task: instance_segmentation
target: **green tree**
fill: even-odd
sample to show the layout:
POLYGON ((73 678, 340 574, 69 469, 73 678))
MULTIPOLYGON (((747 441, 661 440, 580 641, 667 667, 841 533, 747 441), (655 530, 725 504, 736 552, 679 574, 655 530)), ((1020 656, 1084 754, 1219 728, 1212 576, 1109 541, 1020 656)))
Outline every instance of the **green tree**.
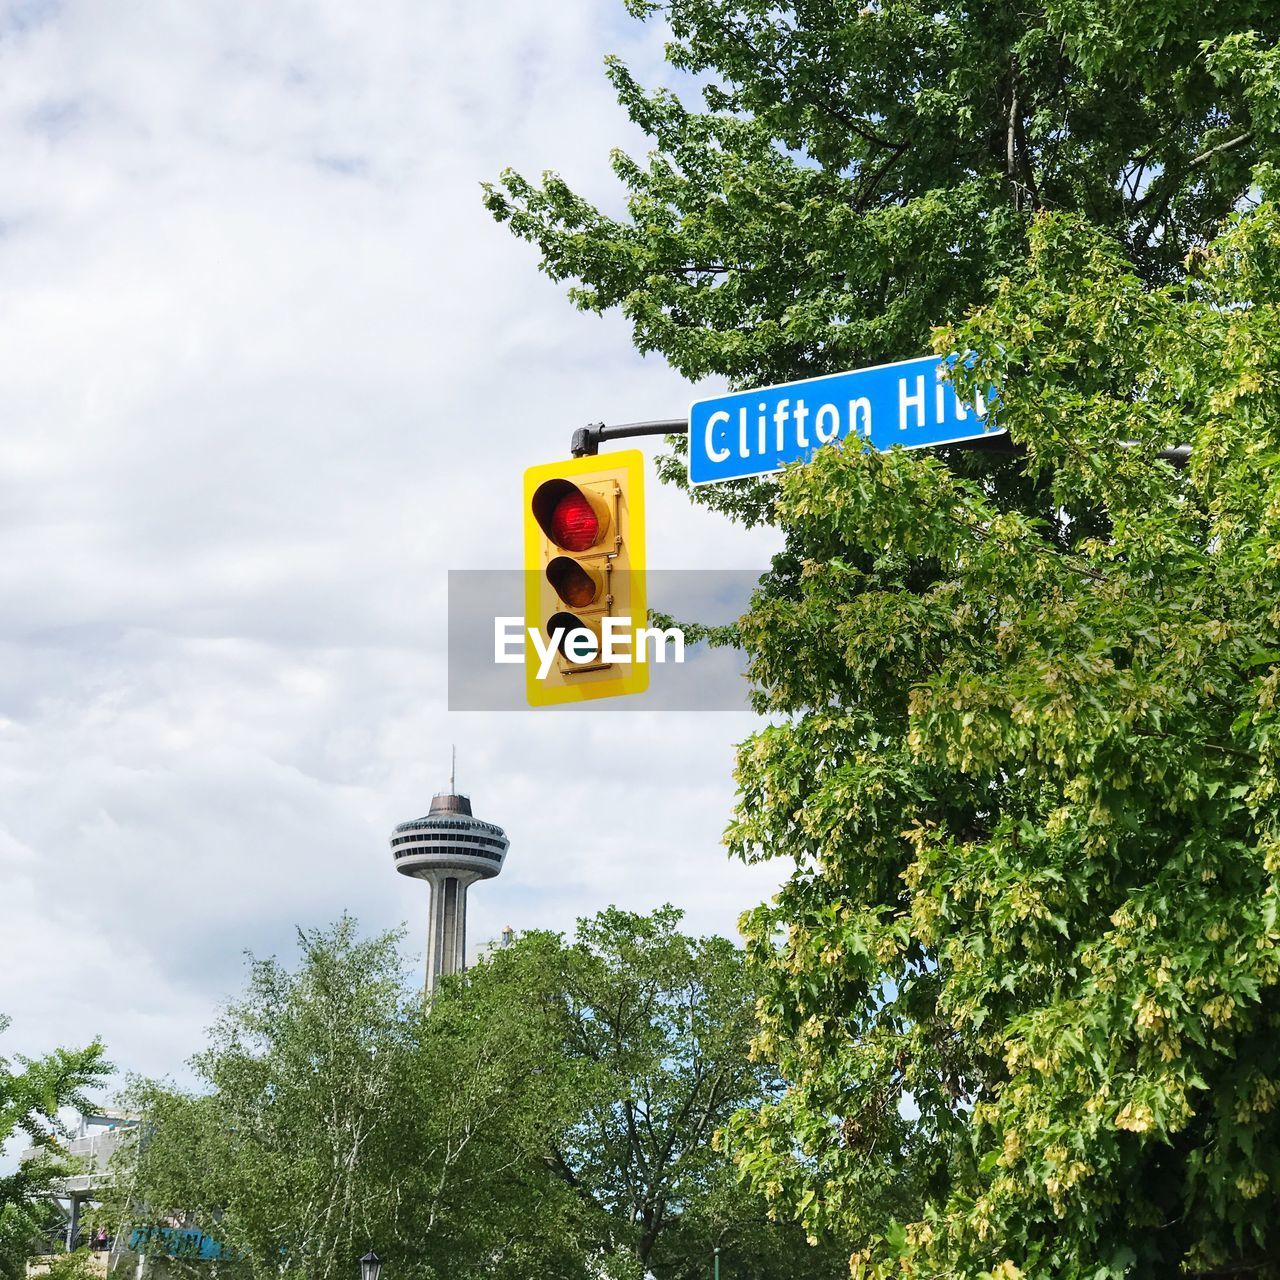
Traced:
MULTIPOLYGON (((360 940, 351 921, 301 936, 302 962, 291 970, 274 960, 253 962, 246 994, 228 1006, 195 1064, 202 1088, 193 1094, 149 1084, 134 1090, 144 1117, 141 1141, 122 1154, 111 1217, 140 1226, 191 1225, 223 1245, 225 1270, 258 1276, 344 1274, 371 1243, 397 1276, 466 1279, 639 1280, 647 1269, 663 1280, 702 1280, 716 1244, 738 1280, 790 1280, 844 1270, 848 1250, 812 1249, 799 1228, 770 1222, 766 1198, 737 1190, 729 1156, 714 1147, 714 1133, 739 1107, 764 1101, 776 1084, 776 1074, 748 1059, 752 996, 743 977, 743 954, 724 940, 691 938, 678 931, 679 913, 669 908, 646 917, 611 910, 582 923, 572 943, 550 933, 529 933, 437 990, 428 1009, 406 993, 395 934, 360 940)), ((157 1231, 149 1247, 167 1253, 171 1243, 157 1231)))
POLYGON ((745 1280, 776 1280, 843 1270, 843 1258, 808 1246, 802 1232, 770 1222, 765 1199, 736 1189, 731 1162, 718 1146, 717 1133, 738 1108, 760 1104, 777 1090, 776 1071, 749 1056, 755 997, 745 975, 742 953, 724 938, 688 936, 679 929, 682 913, 669 905, 647 916, 613 909, 580 921, 573 941, 548 947, 546 936, 533 935, 494 957, 487 973, 472 976, 473 994, 532 963, 549 983, 541 1010, 560 1045, 563 1072, 574 1080, 574 1104, 559 1128, 544 1133, 545 1163, 578 1200, 582 1238, 588 1256, 633 1260, 635 1276, 650 1271, 661 1280, 693 1280, 706 1275, 713 1247, 720 1246, 727 1273, 745 1280))
POLYGON ((975 376, 1001 385, 1001 416, 1027 452, 1020 466, 1051 489, 1052 516, 1033 516, 934 459, 833 451, 785 477, 779 509, 808 558, 798 601, 762 601, 742 625, 760 687, 795 716, 758 734, 738 758, 741 799, 729 841, 741 856, 792 856, 798 868, 775 904, 755 912, 749 933, 772 982, 762 1037, 793 1083, 785 1099, 737 1125, 744 1169, 807 1219, 861 1223, 868 1235, 854 1275, 1275 1275, 1280 1014, 1274 699, 1280 672, 1277 543, 1280 442, 1280 220, 1267 201, 1199 257, 1195 281, 1150 292, 1113 243, 1076 219, 1045 216, 1033 229, 1030 271, 966 324, 938 338, 981 353, 975 376), (911 1170, 903 1227, 865 1213, 864 1186, 900 1177, 911 1170), (1154 459, 1171 440, 1193 446, 1184 475, 1154 459))
POLYGON ((86 1246, 70 1252, 56 1255, 51 1258, 47 1269, 39 1274, 49 1280, 100 1280, 101 1273, 95 1264, 95 1254, 86 1246))
POLYGON ((496 950, 466 974, 444 982, 433 997, 429 1013, 418 1030, 413 1105, 425 1118, 446 1098, 451 1124, 448 1150, 457 1156, 453 1179, 429 1228, 442 1273, 456 1279, 521 1280, 536 1274, 554 1280, 587 1280, 598 1273, 589 1263, 581 1203, 550 1171, 545 1158, 549 1136, 570 1124, 579 1104, 579 1077, 565 1057, 556 1025, 545 1013, 554 1006, 560 941, 552 935, 531 933, 511 948, 496 950))
POLYGON ((884 3, 774 6, 692 0, 667 5, 675 65, 715 78, 700 115, 664 93, 647 97, 615 66, 620 96, 657 145, 648 165, 614 159, 630 194, 626 218, 605 218, 551 177, 536 187, 511 174, 487 199, 587 308, 623 307, 641 348, 661 351, 689 376, 719 372, 742 386, 914 353, 939 322, 938 351, 975 350, 970 383, 1000 387, 999 415, 1021 452, 1009 457, 821 452, 811 465, 716 501, 738 516, 777 519, 788 542, 740 626, 758 707, 778 721, 742 744, 730 847, 743 858, 788 857, 796 868, 778 899, 747 922, 764 992, 758 1052, 780 1063, 789 1090, 732 1127, 743 1171, 784 1213, 858 1234, 855 1276, 1103 1277, 1278 1274, 1277 886, 1276 746, 1280 261, 1276 206, 1280 89, 1275 5, 1085 0, 1017 6, 884 3), (1176 443, 1193 449, 1184 473, 1155 460, 1176 443))
POLYGON ((1024 253, 1030 217, 1037 208, 1080 212, 1119 240, 1144 280, 1170 280, 1189 249, 1204 242, 1246 189, 1267 125, 1254 117, 1243 77, 1201 48, 1252 26, 1274 39, 1280 19, 1272 0, 1241 0, 1205 5, 1186 0, 1042 0, 1035 4, 1000 0, 806 0, 783 6, 763 0, 628 0, 629 11, 670 23, 670 64, 703 85, 704 111, 670 91, 646 92, 616 58, 607 71, 629 116, 655 143, 647 161, 614 152, 613 169, 627 191, 626 217, 603 214, 549 172, 538 185, 511 171, 486 189, 489 208, 541 251, 543 268, 553 279, 573 281, 572 299, 585 310, 621 309, 631 320, 639 350, 658 351, 691 379, 714 373, 751 385, 923 353, 934 325, 962 317, 1024 253))
POLYGON ((253 1275, 349 1276, 355 1258, 389 1233, 406 1197, 405 1179, 413 1168, 400 1141, 396 1083, 412 1055, 411 1006, 401 986, 402 972, 394 934, 361 941, 350 918, 325 931, 299 932, 300 966, 292 971, 274 959, 252 960, 246 992, 227 1006, 192 1065, 202 1088, 192 1095, 152 1085, 135 1085, 133 1104, 143 1115, 143 1139, 125 1153, 117 1180, 121 1216, 139 1227, 180 1223, 202 1228, 243 1260, 253 1275))
POLYGON ((229 1005, 194 1064, 200 1088, 192 1094, 148 1084, 139 1090, 147 1138, 129 1154, 117 1184, 125 1212, 140 1224, 189 1223, 206 1231, 252 1276, 345 1276, 371 1244, 385 1261, 388 1274, 407 1277, 550 1277, 586 1280, 570 1221, 571 1198, 544 1170, 545 1131, 564 1113, 569 1086, 544 1022, 528 1015, 543 989, 533 966, 473 999, 461 980, 426 1007, 403 966, 397 932, 361 939, 352 920, 345 918, 327 930, 299 931, 300 963, 291 970, 275 959, 252 961, 246 994, 229 1005))
MULTIPOLYGON (((67 1136, 57 1117, 62 1108, 91 1109, 88 1091, 101 1085, 111 1070, 100 1041, 79 1050, 58 1049, 43 1058, 16 1057, 17 1070, 6 1057, 0 1057, 0 1146, 22 1133, 42 1154, 0 1177, 0 1277, 24 1276, 27 1256, 41 1246, 50 1197, 59 1179, 73 1170, 73 1162, 59 1150, 59 1141, 67 1136)), ((0 1033, 8 1027, 8 1019, 0 1015, 0 1033)))

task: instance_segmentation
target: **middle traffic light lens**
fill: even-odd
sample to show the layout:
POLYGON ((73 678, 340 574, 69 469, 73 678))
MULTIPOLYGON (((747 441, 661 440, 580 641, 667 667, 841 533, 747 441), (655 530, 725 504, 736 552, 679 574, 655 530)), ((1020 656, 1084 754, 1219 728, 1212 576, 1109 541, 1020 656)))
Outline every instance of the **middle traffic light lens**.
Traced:
POLYGON ((547 579, 562 601, 574 608, 584 608, 592 604, 600 593, 600 583, 595 576, 576 561, 566 556, 558 556, 549 563, 546 569, 547 579))
POLYGON ((599 521, 591 505, 581 491, 574 489, 563 496, 555 506, 550 519, 552 541, 568 551, 583 551, 593 546, 599 535, 599 521))

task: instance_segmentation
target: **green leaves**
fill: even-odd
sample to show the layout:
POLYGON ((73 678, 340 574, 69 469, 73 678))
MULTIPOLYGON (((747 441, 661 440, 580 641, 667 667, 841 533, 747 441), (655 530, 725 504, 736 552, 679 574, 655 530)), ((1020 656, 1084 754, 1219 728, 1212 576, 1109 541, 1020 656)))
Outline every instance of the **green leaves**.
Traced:
POLYGON ((158 1084, 137 1084, 134 1103, 143 1113, 148 1140, 127 1153, 132 1165, 117 1177, 118 1218, 142 1227, 169 1220, 191 1221, 221 1243, 252 1275, 304 1274, 311 1277, 345 1275, 372 1239, 390 1259, 406 1222, 434 1213, 439 1192, 408 1193, 414 1181, 429 1174, 435 1187, 449 1168, 438 1134, 434 1143, 418 1127, 419 1114, 407 1105, 414 1074, 415 1001, 405 995, 397 934, 363 939, 346 916, 327 930, 298 931, 299 964, 291 969, 274 958, 251 961, 246 992, 228 1005, 192 1065, 203 1089, 182 1095, 158 1084))
POLYGON ((1270 460, 1280 442, 1280 379, 1274 379, 1276 217, 1269 204, 1235 221, 1202 259, 1199 287, 1149 291, 1097 233, 1073 218, 1041 218, 1031 230, 1031 274, 937 342, 978 353, 971 382, 1001 385, 1000 418, 1025 450, 1023 486, 955 475, 937 458, 831 450, 783 476, 777 511, 803 561, 801 572, 766 584, 740 627, 762 704, 788 717, 742 745, 730 847, 744 857, 792 857, 798 867, 773 904, 745 920, 767 994, 759 1040, 791 1081, 785 1104, 737 1122, 744 1171, 790 1214, 867 1231, 864 1274, 932 1274, 1118 1275, 1131 1251, 1136 1275, 1226 1266, 1273 1244, 1269 1199, 1279 1186, 1273 1040, 1280 1013, 1275 741, 1279 477, 1270 460), (1186 474, 1152 462, 1153 449, 1174 439, 1193 445, 1186 474))
POLYGON ((632 321, 637 349, 660 352, 690 379, 718 373, 741 385, 778 381, 911 355, 925 348, 931 330, 989 299, 1001 275, 1022 257, 1033 209, 1078 210, 1112 234, 1145 282, 1167 280, 1237 202, 1265 150, 1275 79, 1273 63, 1238 33, 1252 25, 1274 38, 1277 20, 1269 5, 1247 0, 1179 21, 1166 3, 1116 7, 1087 0, 1054 0, 1038 8, 998 3, 977 11, 958 3, 802 4, 790 12, 759 4, 673 0, 633 7, 638 17, 661 13, 674 33, 666 56, 701 87, 705 111, 671 91, 646 92, 616 58, 607 67, 621 104, 653 143, 648 157, 614 156, 613 168, 628 197, 624 217, 606 217, 549 173, 537 184, 509 171, 485 190, 487 207, 517 235, 536 244, 553 279, 572 281, 575 304, 594 311, 617 307, 632 321), (1198 43, 1220 40, 1206 63, 1198 43))
POLYGON ((529 932, 435 991, 428 1011, 407 991, 395 933, 362 938, 348 917, 325 930, 300 931, 297 963, 255 960, 244 995, 229 1004, 195 1065, 203 1089, 187 1095, 158 1084, 134 1085, 146 1137, 122 1155, 109 1220, 145 1226, 174 1219, 199 1225, 227 1251, 218 1266, 252 1276, 341 1276, 371 1243, 399 1276, 519 1280, 534 1274, 576 1280, 605 1275, 637 1280, 646 1272, 670 1280, 696 1273, 713 1245, 721 1245, 726 1267, 752 1267, 757 1280, 791 1280, 844 1264, 840 1248, 812 1251, 797 1227, 769 1222, 764 1197, 743 1192, 716 1134, 738 1108, 755 1105, 777 1093, 776 1073, 748 1054, 754 999, 739 951, 723 938, 693 938, 679 931, 680 912, 668 906, 646 916, 612 909, 580 922, 575 938, 529 932))
MULTIPOLYGON (((26 1255, 41 1244, 49 1191, 72 1166, 58 1151, 58 1139, 67 1136, 58 1114, 64 1108, 91 1109, 90 1092, 99 1088, 112 1071, 101 1042, 95 1041, 81 1050, 58 1049, 41 1058, 18 1057, 16 1071, 8 1058, 0 1056, 0 1144, 24 1134, 30 1147, 43 1148, 45 1154, 0 1177, 0 1277, 25 1276, 26 1255)), ((0 1014, 0 1034, 8 1028, 8 1019, 0 1014)))

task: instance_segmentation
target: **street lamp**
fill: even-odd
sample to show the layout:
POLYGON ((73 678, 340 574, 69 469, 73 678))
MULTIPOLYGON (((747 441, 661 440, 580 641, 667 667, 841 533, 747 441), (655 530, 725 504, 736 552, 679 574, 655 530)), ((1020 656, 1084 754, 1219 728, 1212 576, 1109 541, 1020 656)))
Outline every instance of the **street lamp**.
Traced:
POLYGON ((720 1246, 714 1246, 714 1280, 720 1280, 720 1246))
POLYGON ((361 1280, 379 1280, 382 1262, 371 1248, 368 1253, 359 1259, 361 1280))

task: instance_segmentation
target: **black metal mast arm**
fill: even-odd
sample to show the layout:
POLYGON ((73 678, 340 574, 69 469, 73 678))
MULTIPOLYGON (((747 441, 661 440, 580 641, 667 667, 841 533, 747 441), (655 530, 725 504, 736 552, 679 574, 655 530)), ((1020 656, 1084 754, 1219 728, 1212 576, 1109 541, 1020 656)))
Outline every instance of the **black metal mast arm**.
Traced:
POLYGON ((646 421, 609 426, 602 423, 595 423, 575 430, 571 438, 571 457, 596 456, 600 442, 616 439, 653 435, 674 435, 687 434, 689 429, 687 418, 646 421))

